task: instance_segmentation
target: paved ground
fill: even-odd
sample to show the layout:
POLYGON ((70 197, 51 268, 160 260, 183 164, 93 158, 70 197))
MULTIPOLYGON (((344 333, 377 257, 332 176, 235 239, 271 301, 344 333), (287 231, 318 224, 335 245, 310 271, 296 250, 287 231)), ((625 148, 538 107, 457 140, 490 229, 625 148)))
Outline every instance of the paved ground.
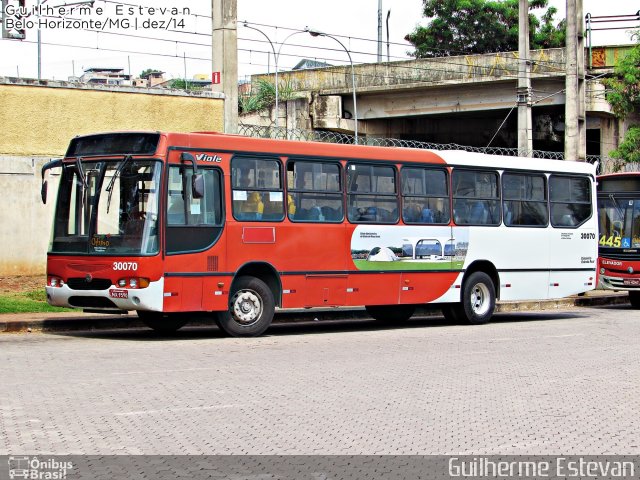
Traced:
POLYGON ((66 333, 10 334, 0 335, 0 360, 3 372, 0 393, 0 454, 508 454, 640 454, 640 316, 627 305, 538 312, 500 313, 490 325, 473 327, 447 324, 441 317, 412 321, 404 327, 384 328, 371 321, 356 320, 324 323, 274 325, 267 336, 253 339, 224 338, 216 328, 193 327, 166 339, 142 329, 66 333))
MULTIPOLYGON (((71 309, 61 313, 40 313, 0 314, 0 333, 80 331, 120 328, 140 328, 144 326, 133 312, 127 315, 85 314, 78 310, 71 309)), ((616 292, 601 290, 593 290, 581 296, 576 296, 555 300, 502 302, 497 305, 496 312, 552 311, 579 306, 594 306, 628 304, 628 296, 626 292, 616 292)), ((316 309, 301 309, 281 310, 276 313, 274 323, 329 320, 370 319, 364 308, 318 308, 316 309)), ((435 304, 427 308, 418 309, 416 316, 425 316, 440 315, 440 310, 435 304)), ((212 318, 194 318, 191 324, 200 325, 212 325, 212 318)))

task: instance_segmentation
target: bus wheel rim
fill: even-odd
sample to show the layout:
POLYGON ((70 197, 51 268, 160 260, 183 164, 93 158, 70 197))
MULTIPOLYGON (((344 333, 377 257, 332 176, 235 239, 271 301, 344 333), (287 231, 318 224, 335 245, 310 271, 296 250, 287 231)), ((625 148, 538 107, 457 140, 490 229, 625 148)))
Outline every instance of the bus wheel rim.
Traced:
POLYGON ((244 326, 248 326, 257 322, 262 314, 263 308, 262 302, 259 296, 255 292, 248 290, 242 290, 237 292, 232 299, 231 306, 233 317, 238 323, 244 326))
POLYGON ((485 315, 489 311, 490 305, 490 296, 488 287, 483 283, 477 283, 471 290, 470 301, 472 310, 476 315, 481 316, 485 315))

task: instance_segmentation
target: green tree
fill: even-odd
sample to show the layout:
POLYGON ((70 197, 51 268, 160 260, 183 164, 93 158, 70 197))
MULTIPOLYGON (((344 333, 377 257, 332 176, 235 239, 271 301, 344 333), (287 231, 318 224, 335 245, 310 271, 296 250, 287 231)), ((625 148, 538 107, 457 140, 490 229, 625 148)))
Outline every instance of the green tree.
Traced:
MULTIPOLYGON (((275 104, 275 84, 265 79, 258 79, 256 83, 255 92, 249 95, 239 97, 239 109, 240 113, 248 113, 267 109, 275 104)), ((290 82, 278 82, 278 98, 279 102, 288 100, 293 98, 293 89, 290 82)))
POLYGON ((145 78, 149 75, 154 74, 159 74, 163 73, 162 71, 155 69, 153 69, 149 68, 142 71, 139 76, 141 78, 145 78))
MULTIPOLYGON (((415 46, 415 51, 409 53, 417 58, 463 55, 518 50, 518 0, 423 0, 424 6, 423 15, 431 20, 426 27, 419 26, 411 33, 404 38, 415 46)), ((530 45, 532 49, 543 48, 562 47, 565 43, 565 20, 554 25, 554 16, 557 12, 556 7, 549 7, 539 20, 534 14, 529 13, 530 35, 530 45)), ((529 0, 529 10, 547 8, 548 0, 529 0)))
MULTIPOLYGON (((640 111, 640 31, 635 34, 636 44, 626 56, 616 65, 613 76, 603 80, 606 90, 606 99, 610 104, 615 115, 620 118, 627 118, 631 113, 640 111)), ((617 160, 613 167, 615 171, 621 170, 625 163, 640 163, 640 125, 632 125, 626 132, 624 141, 620 144, 619 148, 608 153, 610 157, 617 160)))
POLYGON ((633 125, 626 132, 624 141, 619 145, 618 149, 612 150, 609 154, 609 156, 617 161, 614 164, 613 171, 618 171, 622 170, 623 166, 628 163, 635 163, 640 164, 640 125, 633 125))
POLYGON ((202 86, 190 82, 183 79, 173 79, 169 84, 169 88, 191 91, 202 90, 202 86))

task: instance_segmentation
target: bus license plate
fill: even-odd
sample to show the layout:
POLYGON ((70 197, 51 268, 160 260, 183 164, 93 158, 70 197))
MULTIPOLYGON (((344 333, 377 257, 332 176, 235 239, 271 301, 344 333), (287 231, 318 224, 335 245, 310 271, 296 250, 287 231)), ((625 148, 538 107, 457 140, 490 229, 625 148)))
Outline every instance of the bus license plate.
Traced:
POLYGON ((634 278, 630 279, 624 279, 623 281, 623 285, 628 286, 640 286, 640 279, 634 278))
POLYGON ((126 290, 120 290, 114 289, 109 291, 109 293, 110 297, 115 298, 127 299, 128 297, 128 291, 126 290))

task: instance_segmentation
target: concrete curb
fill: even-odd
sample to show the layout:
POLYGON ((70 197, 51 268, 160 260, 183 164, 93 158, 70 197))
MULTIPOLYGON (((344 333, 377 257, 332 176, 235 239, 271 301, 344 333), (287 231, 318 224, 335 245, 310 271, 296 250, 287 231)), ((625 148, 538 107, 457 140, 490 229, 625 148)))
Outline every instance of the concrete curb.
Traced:
MULTIPOLYGON (((8 314, 0 315, 0 333, 50 332, 81 331, 146 328, 135 314, 123 315, 96 315, 71 311, 58 313, 8 314)), ((518 302, 499 302, 495 311, 501 313, 569 309, 575 307, 618 305, 630 303, 625 292, 612 292, 570 297, 557 300, 518 302)), ((285 323, 348 320, 363 320, 370 319, 364 308, 327 308, 278 310, 273 323, 285 323)), ((440 316, 441 312, 437 305, 422 307, 417 310, 416 317, 440 316)), ((205 318, 196 319, 188 325, 199 326, 211 326, 212 322, 205 318)))

